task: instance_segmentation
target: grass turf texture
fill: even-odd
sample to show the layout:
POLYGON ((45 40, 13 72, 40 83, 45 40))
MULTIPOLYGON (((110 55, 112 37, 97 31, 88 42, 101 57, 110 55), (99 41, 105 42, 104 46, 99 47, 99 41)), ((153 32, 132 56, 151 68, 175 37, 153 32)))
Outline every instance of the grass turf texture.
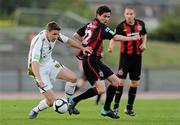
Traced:
POLYGON ((180 123, 180 99, 174 100, 136 100, 135 105, 135 110, 138 114, 134 117, 132 117, 125 115, 123 111, 125 107, 127 100, 123 99, 121 103, 120 119, 112 119, 108 117, 106 117, 100 116, 100 112, 102 108, 102 104, 101 106, 96 106, 94 100, 88 100, 80 102, 77 107, 81 111, 81 115, 75 116, 76 115, 71 116, 70 117, 68 113, 62 115, 55 112, 54 112, 52 108, 48 109, 44 111, 39 114, 38 118, 32 120, 28 119, 28 114, 31 108, 36 105, 39 101, 40 100, 0 100, 0 124, 3 125, 179 125, 180 123))

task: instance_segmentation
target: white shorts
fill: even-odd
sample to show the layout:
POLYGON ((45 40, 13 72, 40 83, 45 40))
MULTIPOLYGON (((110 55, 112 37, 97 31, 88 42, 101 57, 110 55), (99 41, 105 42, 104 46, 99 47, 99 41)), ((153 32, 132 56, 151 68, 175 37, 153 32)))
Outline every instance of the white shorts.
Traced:
POLYGON ((61 71, 64 66, 65 68, 65 66, 61 64, 57 61, 54 60, 52 63, 45 66, 40 66, 40 75, 45 87, 43 88, 38 87, 41 93, 43 93, 47 91, 48 90, 52 89, 53 87, 52 83, 54 83, 56 79, 56 77, 60 71, 61 71))

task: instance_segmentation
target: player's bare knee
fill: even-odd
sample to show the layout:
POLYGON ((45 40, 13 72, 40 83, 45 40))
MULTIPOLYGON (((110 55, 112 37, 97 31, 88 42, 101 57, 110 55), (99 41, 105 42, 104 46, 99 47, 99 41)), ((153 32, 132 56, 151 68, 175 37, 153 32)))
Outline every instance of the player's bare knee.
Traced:
POLYGON ((76 83, 77 81, 77 79, 76 75, 71 75, 73 76, 69 77, 67 81, 72 83, 76 83))
POLYGON ((100 95, 106 92, 104 91, 106 90, 100 90, 99 92, 98 90, 98 95, 100 95))
POLYGON ((52 103, 56 100, 53 98, 48 98, 50 99, 46 99, 47 103, 50 107, 54 104, 52 103))
POLYGON ((77 82, 77 77, 74 73, 74 75, 72 75, 71 80, 70 82, 75 83, 77 82))
POLYGON ((49 106, 51 107, 53 104, 54 100, 49 100, 48 103, 49 106))
POLYGON ((119 86, 124 86, 125 82, 125 80, 119 80, 119 86))
POLYGON ((119 82, 118 86, 119 85, 120 86, 124 86, 124 83, 119 82))
POLYGON ((98 93, 98 94, 102 94, 105 93, 105 88, 96 88, 98 93))
POLYGON ((107 80, 109 81, 112 86, 117 87, 119 86, 120 82, 119 78, 115 75, 114 74, 110 76, 110 78, 109 76, 107 80))
POLYGON ((72 83, 76 83, 77 81, 77 77, 76 76, 72 76, 70 80, 68 81, 72 83))
POLYGON ((113 81, 112 84, 114 87, 118 87, 119 86, 119 82, 117 81, 113 81))
POLYGON ((138 84, 130 84, 131 87, 138 87, 138 84))
POLYGON ((131 81, 130 84, 131 87, 138 87, 139 84, 138 81, 131 81))

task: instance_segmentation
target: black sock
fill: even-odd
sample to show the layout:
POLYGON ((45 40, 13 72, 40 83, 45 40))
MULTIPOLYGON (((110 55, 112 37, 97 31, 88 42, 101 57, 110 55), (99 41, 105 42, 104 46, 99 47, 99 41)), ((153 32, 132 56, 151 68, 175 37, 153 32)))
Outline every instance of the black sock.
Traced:
POLYGON ((133 104, 136 96, 137 88, 138 87, 131 87, 129 88, 128 97, 128 102, 127 109, 132 110, 133 108, 133 104))
POLYGON ((73 99, 73 100, 76 104, 80 101, 94 96, 98 94, 97 90, 94 86, 93 88, 91 88, 86 91, 78 96, 74 98, 73 99))
POLYGON ((118 88, 115 92, 115 100, 114 109, 120 108, 119 107, 120 100, 123 92, 123 86, 118 86, 118 88))
POLYGON ((110 110, 111 103, 115 94, 115 92, 116 88, 114 86, 110 85, 109 85, 108 89, 107 87, 106 98, 104 108, 104 110, 108 111, 109 110, 110 110))

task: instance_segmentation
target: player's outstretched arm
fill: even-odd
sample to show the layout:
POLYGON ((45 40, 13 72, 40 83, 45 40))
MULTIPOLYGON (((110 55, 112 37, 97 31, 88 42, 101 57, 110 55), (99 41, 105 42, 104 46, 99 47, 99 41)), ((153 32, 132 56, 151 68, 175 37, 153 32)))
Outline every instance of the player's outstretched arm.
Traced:
POLYGON ((108 46, 107 50, 110 54, 113 50, 114 48, 114 41, 115 40, 111 39, 108 46))
POLYGON ((83 36, 82 38, 79 34, 75 33, 74 32, 74 36, 73 34, 74 38, 75 38, 81 42, 83 41, 83 36))
POLYGON ((140 36, 139 35, 131 36, 133 37, 128 37, 121 35, 116 34, 113 38, 114 41, 131 41, 131 40, 135 41, 136 40, 140 40, 140 36))
POLYGON ((67 42, 68 45, 74 48, 81 49, 85 55, 85 53, 87 53, 92 54, 92 49, 89 47, 83 47, 83 46, 79 44, 75 41, 71 39, 70 38, 67 42))

